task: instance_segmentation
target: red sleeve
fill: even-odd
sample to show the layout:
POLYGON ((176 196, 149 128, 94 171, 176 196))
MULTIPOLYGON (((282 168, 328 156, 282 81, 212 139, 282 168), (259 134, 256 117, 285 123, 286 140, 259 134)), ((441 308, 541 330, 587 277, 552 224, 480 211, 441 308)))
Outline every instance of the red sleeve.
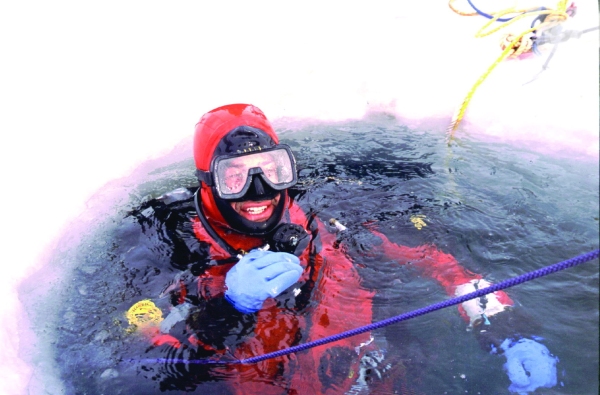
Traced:
POLYGON ((382 247, 385 255, 389 258, 397 261, 402 265, 407 264, 411 264, 420 269, 423 274, 436 280, 442 285, 448 295, 453 295, 457 286, 475 280, 480 279, 483 277, 471 272, 460 266, 454 257, 439 250, 434 246, 430 245, 426 245, 415 247, 400 246, 392 242, 383 234, 374 230, 370 231, 383 241, 382 247))
MULTIPOLYGON (((417 247, 400 246, 392 242, 383 234, 371 228, 372 233, 381 238, 383 242, 381 247, 385 255, 401 264, 411 264, 420 269, 423 274, 436 280, 444 289, 447 294, 451 296, 463 295, 474 291, 479 288, 484 288, 490 285, 481 275, 469 271, 461 266, 452 255, 443 252, 431 245, 425 245, 417 247)), ((514 303, 504 291, 499 291, 487 296, 484 306, 477 300, 469 301, 459 305, 459 311, 464 318, 472 322, 483 314, 490 316, 504 310, 504 306, 510 306, 514 303)))

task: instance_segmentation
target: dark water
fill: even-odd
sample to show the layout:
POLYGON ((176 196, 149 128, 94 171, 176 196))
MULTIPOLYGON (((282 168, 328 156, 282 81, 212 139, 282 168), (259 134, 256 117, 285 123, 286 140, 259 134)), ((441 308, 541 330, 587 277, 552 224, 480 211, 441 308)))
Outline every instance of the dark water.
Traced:
MULTIPOLYGON (((337 218, 348 227, 346 241, 350 254, 375 251, 377 242, 361 224, 372 222, 395 243, 411 246, 431 243, 456 257, 463 266, 496 282, 599 248, 599 179, 597 162, 544 156, 502 144, 458 140, 449 148, 439 133, 411 131, 383 115, 367 120, 335 124, 277 125, 282 140, 291 146, 297 157, 301 181, 293 193, 301 206, 315 210, 321 219, 337 218), (419 230, 410 220, 418 216, 427 224, 419 230)), ((141 241, 135 237, 137 223, 125 214, 150 199, 181 186, 195 186, 190 140, 163 159, 147 163, 129 178, 112 183, 92 202, 86 225, 65 235, 65 242, 49 265, 56 277, 50 286, 39 287, 40 276, 22 287, 21 293, 39 326, 39 337, 48 340, 46 355, 54 359, 58 375, 68 394, 139 394, 159 392, 158 382, 170 374, 175 382, 182 372, 135 363, 129 359, 148 356, 147 345, 128 331, 125 311, 148 292, 160 292, 165 277, 172 278, 178 270, 168 266, 167 246, 147 245, 148 256, 128 256, 130 249, 141 241), (108 202, 112 209, 94 218, 94 210, 101 212, 108 202)), ((375 331, 375 336, 387 342, 388 358, 402 368, 403 376, 391 385, 399 394, 507 394, 508 380, 502 369, 504 359, 484 352, 453 307, 375 331)), ((551 390, 537 390, 544 394, 598 394, 598 345, 598 260, 512 288, 507 292, 540 327, 540 334, 550 351, 559 357, 559 385, 551 390)), ((406 267, 377 259, 377 254, 363 254, 358 266, 365 285, 378 291, 373 306, 376 321, 444 300, 448 297, 435 282, 406 267)), ((188 388, 193 393, 222 393, 221 378, 188 388)))

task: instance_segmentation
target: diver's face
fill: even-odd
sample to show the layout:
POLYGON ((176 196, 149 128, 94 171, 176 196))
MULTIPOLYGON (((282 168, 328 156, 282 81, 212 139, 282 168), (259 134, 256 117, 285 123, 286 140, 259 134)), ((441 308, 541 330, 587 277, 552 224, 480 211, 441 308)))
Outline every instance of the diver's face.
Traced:
MULTIPOLYGON (((269 154, 252 155, 235 158, 231 163, 225 174, 225 183, 230 190, 241 189, 241 184, 245 183, 248 176, 248 170, 252 168, 261 168, 264 175, 274 180, 277 173, 277 166, 269 154)), ((278 193, 273 199, 267 200, 249 200, 238 202, 231 202, 231 207, 235 210, 237 214, 248 220, 255 222, 263 222, 268 220, 272 215, 281 197, 281 193, 278 193)))
POLYGON ((263 222, 268 220, 272 215, 281 197, 281 193, 278 193, 273 199, 260 201, 246 201, 230 203, 232 208, 241 216, 246 219, 255 222, 263 222))

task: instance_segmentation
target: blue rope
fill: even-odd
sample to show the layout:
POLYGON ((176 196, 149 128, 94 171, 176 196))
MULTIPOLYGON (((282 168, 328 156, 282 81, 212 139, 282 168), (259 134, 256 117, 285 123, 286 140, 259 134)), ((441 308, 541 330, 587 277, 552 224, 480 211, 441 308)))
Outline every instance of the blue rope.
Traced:
MULTIPOLYGON (((480 10, 475 6, 471 0, 467 0, 470 6, 480 15, 488 19, 492 19, 495 17, 480 10)), ((516 16, 512 17, 506 18, 499 18, 495 21, 497 22, 507 22, 515 18, 516 16)), ((534 10, 527 11, 519 14, 520 15, 522 15, 529 12, 538 11, 542 11, 548 9, 545 7, 539 7, 538 9, 534 10)))
MULTIPOLYGON (((487 19, 491 19, 495 18, 493 16, 482 11, 477 8, 476 7, 472 2, 471 0, 468 0, 469 5, 480 15, 486 17, 487 19)), ((495 21, 500 22, 505 22, 509 21, 515 17, 510 17, 512 18, 499 18, 495 21)))
POLYGON ((245 359, 228 361, 207 359, 197 360, 170 359, 166 358, 148 359, 143 361, 158 363, 165 362, 170 363, 231 365, 236 364, 251 364, 301 351, 371 331, 448 307, 526 282, 538 278, 599 258, 600 250, 596 250, 559 263, 521 275, 473 292, 406 313, 384 320, 334 335, 281 350, 245 359))

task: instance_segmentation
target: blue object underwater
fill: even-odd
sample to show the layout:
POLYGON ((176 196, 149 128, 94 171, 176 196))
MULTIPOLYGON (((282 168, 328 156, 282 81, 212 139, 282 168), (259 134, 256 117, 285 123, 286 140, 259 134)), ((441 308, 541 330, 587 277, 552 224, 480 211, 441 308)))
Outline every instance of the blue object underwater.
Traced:
POLYGON ((551 388, 557 384, 556 365, 559 359, 551 355, 547 347, 531 339, 521 339, 515 343, 512 339, 506 339, 501 346, 507 361, 504 366, 511 381, 509 388, 511 392, 523 393, 535 391, 539 387, 551 388))

